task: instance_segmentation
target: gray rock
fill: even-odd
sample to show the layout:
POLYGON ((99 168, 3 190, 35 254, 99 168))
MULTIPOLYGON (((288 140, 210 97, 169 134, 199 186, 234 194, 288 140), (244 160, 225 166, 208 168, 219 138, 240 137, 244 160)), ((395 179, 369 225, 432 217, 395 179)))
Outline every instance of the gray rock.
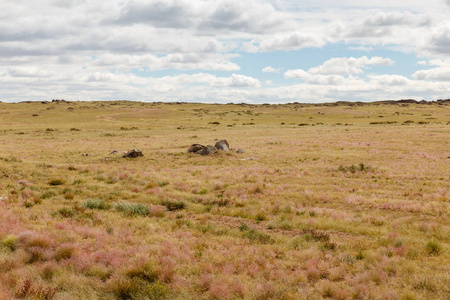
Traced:
POLYGON ((211 155, 217 152, 217 148, 211 145, 207 145, 203 150, 199 152, 199 154, 207 156, 205 155, 211 155))
POLYGON ((228 151, 231 149, 227 141, 228 140, 221 140, 215 143, 215 148, 219 150, 228 151))
POLYGON ((238 149, 236 152, 236 153, 240 153, 241 154, 246 152, 242 149, 238 149))
POLYGON ((141 150, 137 149, 133 149, 127 152, 127 153, 123 155, 123 158, 135 158, 144 156, 141 150))
POLYGON ((190 153, 194 153, 199 154, 199 152, 203 151, 206 147, 204 145, 198 144, 193 144, 188 150, 187 152, 190 153))

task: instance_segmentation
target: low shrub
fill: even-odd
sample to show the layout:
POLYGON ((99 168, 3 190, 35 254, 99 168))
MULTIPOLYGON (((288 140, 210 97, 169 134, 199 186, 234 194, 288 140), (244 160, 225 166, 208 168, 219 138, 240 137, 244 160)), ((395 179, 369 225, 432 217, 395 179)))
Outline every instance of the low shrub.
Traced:
POLYGON ((60 179, 54 179, 50 181, 49 180, 49 185, 55 186, 64 184, 65 183, 64 180, 60 179))
POLYGON ((58 210, 58 213, 63 217, 67 218, 71 217, 75 215, 75 210, 70 207, 63 207, 58 210))
POLYGON ((111 206, 101 199, 88 199, 82 203, 82 206, 89 209, 108 210, 111 206))
POLYGON ((262 232, 259 232, 253 229, 243 234, 243 237, 250 239, 251 241, 263 244, 272 244, 275 242, 274 241, 270 235, 262 232))
POLYGON ((7 248, 12 251, 15 251, 17 248, 19 243, 18 239, 19 240, 17 236, 13 234, 9 234, 11 235, 7 235, 1 242, 2 246, 6 247, 7 248))
POLYGON ((429 255, 436 256, 440 254, 442 250, 442 248, 439 242, 433 239, 434 240, 430 240, 426 245, 426 250, 429 255))
POLYGON ((118 202, 114 204, 114 208, 116 211, 123 212, 129 215, 133 215, 148 216, 150 212, 149 207, 143 204, 139 203, 119 202, 118 202))
POLYGON ((370 171, 373 169, 369 166, 364 164, 365 163, 361 163, 357 165, 341 166, 343 165, 339 166, 338 170, 342 172, 346 172, 355 173, 358 171, 361 172, 365 172, 370 171))
POLYGON ((121 277, 114 280, 110 283, 110 288, 114 294, 118 299, 144 299, 149 300, 166 299, 168 296, 168 288, 162 283, 158 281, 151 283, 141 278, 137 277, 131 278, 125 277, 121 277))
POLYGON ((46 287, 39 285, 33 284, 31 280, 27 279, 16 289, 15 293, 15 297, 17 298, 36 299, 48 300, 53 299, 55 295, 58 291, 58 288, 46 287))
POLYGON ((45 199, 51 198, 57 195, 57 193, 56 192, 52 190, 47 190, 49 191, 46 191, 40 195, 40 198, 45 199))
POLYGON ((75 252, 75 248, 71 245, 63 245, 56 251, 55 255, 55 259, 58 261, 59 261, 71 258, 73 256, 75 252))
POLYGON ((183 201, 177 200, 173 200, 168 199, 161 201, 161 205, 166 206, 169 211, 181 210, 185 208, 186 207, 186 203, 183 201))

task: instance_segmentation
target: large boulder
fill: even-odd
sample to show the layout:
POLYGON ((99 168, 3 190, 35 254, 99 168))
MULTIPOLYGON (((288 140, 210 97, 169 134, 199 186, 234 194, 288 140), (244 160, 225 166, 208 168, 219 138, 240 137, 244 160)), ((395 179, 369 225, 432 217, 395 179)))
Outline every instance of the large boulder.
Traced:
POLYGON ((217 148, 211 145, 207 145, 203 150, 199 152, 199 154, 204 155, 211 155, 217 152, 217 148))
POLYGON ((135 158, 144 156, 141 150, 135 149, 133 149, 129 151, 123 155, 123 158, 135 158))
POLYGON ((193 153, 200 154, 200 152, 204 150, 206 147, 204 145, 198 144, 193 144, 188 150, 187 152, 189 153, 193 153))
POLYGON ((228 140, 221 140, 215 143, 215 148, 219 149, 217 150, 229 151, 230 149, 230 147, 227 141, 228 140))

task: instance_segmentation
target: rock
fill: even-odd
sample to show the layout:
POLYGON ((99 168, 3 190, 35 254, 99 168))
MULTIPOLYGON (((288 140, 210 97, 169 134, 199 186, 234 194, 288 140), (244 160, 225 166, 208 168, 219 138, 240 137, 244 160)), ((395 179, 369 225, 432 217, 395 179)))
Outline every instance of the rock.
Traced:
POLYGON ((117 150, 113 150, 110 154, 111 155, 117 154, 119 152, 117 150))
POLYGON ((246 152, 242 149, 238 149, 236 152, 236 153, 240 153, 241 154, 246 152))
POLYGON ((215 143, 215 148, 219 150, 228 151, 230 150, 230 147, 227 141, 228 140, 221 140, 215 143))
POLYGON ((217 152, 217 148, 211 145, 207 145, 203 150, 198 153, 199 154, 207 156, 205 155, 211 155, 217 152))
POLYGON ((89 154, 87 153, 83 153, 82 156, 89 156, 89 154))
POLYGON ((188 150, 187 152, 190 153, 194 153, 199 154, 199 152, 200 152, 206 148, 204 145, 198 144, 193 144, 188 150))
POLYGON ((123 158, 135 158, 144 156, 141 150, 135 149, 133 149, 129 151, 123 155, 123 158))
POLYGON ((255 158, 251 157, 249 158, 239 159, 242 161, 251 160, 255 160, 255 158))

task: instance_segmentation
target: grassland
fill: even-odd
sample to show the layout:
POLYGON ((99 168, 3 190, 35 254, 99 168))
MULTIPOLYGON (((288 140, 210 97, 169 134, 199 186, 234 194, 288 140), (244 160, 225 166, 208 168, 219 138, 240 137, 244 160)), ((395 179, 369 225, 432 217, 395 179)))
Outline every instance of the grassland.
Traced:
POLYGON ((416 104, 394 103, 308 105, 302 104, 276 105, 220 105, 115 102, 32 103, 0 104, 0 299, 381 299, 450 299, 450 103, 416 104), (215 139, 227 139, 234 151, 203 157, 186 152, 192 143, 214 144, 215 139), (121 153, 134 148, 143 150, 144 158, 122 159, 121 153), (240 148, 246 152, 242 154, 234 152, 240 148))

